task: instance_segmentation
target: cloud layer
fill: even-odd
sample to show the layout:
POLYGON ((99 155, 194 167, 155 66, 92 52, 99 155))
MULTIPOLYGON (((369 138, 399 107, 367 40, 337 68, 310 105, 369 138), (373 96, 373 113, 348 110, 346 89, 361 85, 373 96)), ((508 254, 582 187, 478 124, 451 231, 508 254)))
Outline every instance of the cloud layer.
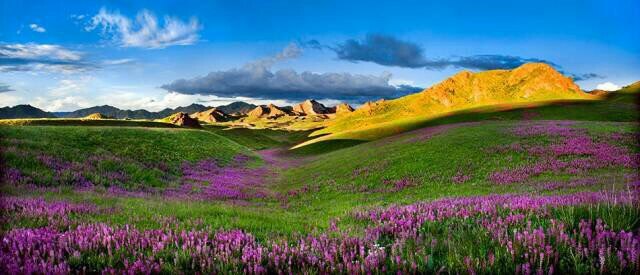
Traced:
POLYGON ((13 91, 14 91, 10 86, 6 84, 0 83, 0 93, 8 92, 13 91))
POLYGON ((0 72, 25 71, 40 71, 59 72, 66 73, 84 71, 95 66, 84 61, 80 52, 70 50, 58 45, 27 43, 29 44, 0 44, 0 72))
POLYGON ((191 45, 198 41, 199 38, 198 31, 202 28, 195 17, 191 18, 188 22, 184 22, 176 18, 169 16, 164 16, 163 26, 154 14, 147 10, 143 10, 139 12, 134 20, 122 15, 118 11, 113 12, 109 11, 105 8, 101 8, 97 15, 92 17, 85 29, 90 32, 98 28, 106 35, 119 45, 123 47, 132 47, 158 49, 178 45, 191 45))
POLYGON ((192 94, 215 95, 221 97, 247 97, 261 99, 303 100, 309 98, 342 100, 352 102, 360 102, 372 99, 396 97, 421 90, 422 88, 405 85, 394 86, 389 83, 392 75, 385 73, 379 76, 342 73, 318 73, 305 71, 300 73, 290 69, 285 69, 272 72, 271 67, 274 63, 284 59, 297 57, 300 53, 300 49, 295 44, 291 44, 275 56, 247 64, 241 68, 212 72, 205 76, 188 79, 182 79, 160 86, 165 90, 186 94, 192 94))
MULTIPOLYGON (((409 68, 423 68, 433 70, 441 70, 449 67, 479 70, 508 69, 512 69, 529 62, 540 62, 549 64, 557 68, 562 68, 559 65, 547 60, 536 58, 529 58, 507 55, 479 55, 445 58, 436 59, 432 58, 427 58, 422 47, 415 43, 401 40, 392 36, 380 34, 367 34, 363 40, 349 39, 334 46, 328 45, 324 45, 316 40, 305 41, 301 42, 302 47, 317 49, 328 49, 336 53, 337 59, 354 62, 370 62, 386 66, 391 66, 409 68)), ((568 73, 562 72, 578 81, 595 78, 603 78, 599 75, 594 73, 580 74, 568 73)))

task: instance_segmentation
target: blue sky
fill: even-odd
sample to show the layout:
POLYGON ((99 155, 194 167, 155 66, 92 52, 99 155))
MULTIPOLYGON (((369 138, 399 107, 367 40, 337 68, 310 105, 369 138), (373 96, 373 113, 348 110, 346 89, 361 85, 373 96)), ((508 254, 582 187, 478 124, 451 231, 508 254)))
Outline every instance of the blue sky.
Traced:
POLYGON ((22 1, 0 0, 0 106, 30 104, 49 111, 68 111, 90 106, 108 104, 122 108, 155 110, 194 103, 209 105, 224 104, 238 99, 258 103, 274 102, 285 105, 311 96, 329 103, 344 101, 355 103, 382 97, 395 97, 430 86, 461 70, 507 69, 529 61, 547 62, 574 79, 585 90, 603 87, 611 89, 640 80, 640 30, 636 21, 640 16, 640 1, 539 1, 523 4, 518 1, 457 1, 453 4, 442 1, 74 1, 22 1))

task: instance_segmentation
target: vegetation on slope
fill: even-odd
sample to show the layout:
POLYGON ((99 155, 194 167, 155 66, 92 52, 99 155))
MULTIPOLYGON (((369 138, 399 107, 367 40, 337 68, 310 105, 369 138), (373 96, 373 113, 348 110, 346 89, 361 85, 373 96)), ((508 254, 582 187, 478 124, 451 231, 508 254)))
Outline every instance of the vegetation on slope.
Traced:
POLYGON ((443 113, 436 116, 417 117, 402 119, 400 118, 390 122, 377 123, 361 128, 353 127, 353 129, 327 135, 324 131, 330 131, 331 127, 314 132, 312 135, 325 134, 325 135, 305 142, 294 147, 298 148, 318 143, 333 142, 332 140, 344 140, 361 141, 374 140, 420 128, 451 123, 488 120, 519 120, 524 118, 536 120, 541 119, 569 120, 608 121, 640 121, 640 112, 638 112, 638 102, 640 98, 640 84, 636 83, 615 92, 612 92, 598 100, 557 100, 545 102, 520 103, 516 104, 502 104, 465 109, 457 111, 443 113))
POLYGON ((465 109, 500 104, 511 104, 576 99, 593 99, 597 98, 581 91, 570 78, 565 77, 550 66, 542 63, 529 63, 512 70, 493 70, 474 73, 463 71, 448 79, 421 92, 396 99, 369 104, 362 107, 349 115, 344 116, 328 123, 328 127, 313 134, 333 134, 360 129, 383 123, 388 123, 409 118, 414 119, 429 119, 448 113, 465 109))
POLYGON ((185 162, 194 162, 206 159, 215 159, 223 163, 227 163, 238 155, 256 156, 245 147, 217 134, 205 131, 180 129, 135 128, 113 127, 92 127, 70 126, 66 127, 46 126, 0 126, 0 139, 4 169, 18 168, 23 177, 30 177, 29 181, 39 182, 47 186, 77 185, 86 180, 106 186, 115 185, 130 189, 166 186, 174 184, 175 177, 180 175, 180 166, 185 162), (86 176, 73 174, 85 171, 86 176))

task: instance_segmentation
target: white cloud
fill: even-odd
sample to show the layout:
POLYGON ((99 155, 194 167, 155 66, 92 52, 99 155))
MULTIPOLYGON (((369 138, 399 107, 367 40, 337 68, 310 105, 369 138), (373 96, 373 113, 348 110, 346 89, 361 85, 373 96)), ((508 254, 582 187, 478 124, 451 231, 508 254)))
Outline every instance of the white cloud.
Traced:
POLYGON ((29 25, 30 29, 35 32, 43 33, 47 31, 46 30, 45 28, 34 23, 33 23, 29 25))
POLYGON ((61 97, 68 96, 84 92, 88 89, 86 88, 93 78, 89 76, 83 76, 76 79, 64 79, 59 81, 57 86, 53 87, 54 88, 49 89, 49 95, 56 97, 61 97))
POLYGON ((80 52, 69 50, 59 45, 27 43, 28 44, 10 44, 0 45, 0 58, 12 58, 35 59, 45 58, 66 61, 77 61, 81 59, 82 55, 80 52))
POLYGON ((601 83, 596 86, 596 89, 608 91, 615 91, 621 89, 621 87, 611 82, 604 82, 606 83, 601 83))
POLYGON ((9 92, 3 92, 5 93, 0 93, 0 107, 13 106, 19 104, 21 101, 22 103, 22 98, 13 94, 9 92))
POLYGON ((184 22, 179 19, 169 16, 164 16, 164 25, 161 26, 156 16, 148 10, 143 10, 138 13, 134 21, 116 11, 112 12, 102 7, 98 13, 92 17, 85 29, 91 31, 97 28, 101 28, 103 34, 110 35, 112 39, 122 47, 133 47, 158 49, 176 45, 191 45, 198 41, 199 37, 198 32, 201 28, 196 17, 192 17, 188 22, 184 22))
POLYGON ((18 71, 27 72, 41 72, 45 71, 50 72, 66 73, 83 72, 95 66, 88 63, 82 60, 82 53, 77 51, 70 50, 58 45, 29 43, 25 44, 0 44, 0 72, 14 72, 18 71))
POLYGON ((135 59, 129 58, 122 58, 124 59, 120 59, 106 60, 102 61, 102 64, 107 65, 121 65, 130 64, 135 62, 135 59))
POLYGON ((66 97, 50 99, 50 98, 36 97, 30 104, 43 110, 51 112, 62 111, 71 111, 92 106, 91 102, 84 97, 74 96, 66 96, 66 97))

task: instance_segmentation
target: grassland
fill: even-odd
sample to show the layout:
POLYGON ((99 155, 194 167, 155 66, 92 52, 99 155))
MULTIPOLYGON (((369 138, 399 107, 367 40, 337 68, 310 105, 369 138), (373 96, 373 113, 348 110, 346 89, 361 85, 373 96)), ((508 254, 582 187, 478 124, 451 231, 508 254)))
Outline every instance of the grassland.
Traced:
POLYGON ((600 100, 570 100, 487 106, 467 109, 460 111, 442 114, 436 117, 429 116, 395 120, 387 123, 375 123, 370 126, 365 127, 340 130, 335 133, 327 132, 331 129, 322 129, 314 132, 310 135, 320 137, 309 140, 296 146, 301 147, 311 144, 325 142, 333 140, 355 140, 368 141, 383 138, 415 129, 453 123, 489 120, 520 120, 524 118, 529 119, 577 120, 596 121, 640 121, 640 114, 637 110, 638 92, 640 88, 634 86, 617 93, 612 94, 600 100))
POLYGON ((0 125, 19 126, 107 126, 138 127, 161 128, 178 128, 178 126, 167 123, 144 120, 132 120, 110 119, 78 119, 51 118, 47 119, 0 119, 0 125))
POLYGON ((105 178, 112 176, 111 181, 115 178, 126 187, 154 187, 171 185, 174 177, 179 176, 178 171, 182 162, 194 162, 205 159, 213 158, 223 163, 227 163, 235 156, 239 154, 256 157, 249 149, 214 133, 198 130, 138 127, 124 127, 46 126, 0 126, 0 143, 3 148, 3 158, 6 166, 19 168, 21 172, 35 181, 49 185, 72 184, 82 179, 67 174, 81 170, 90 170, 86 176, 109 187, 111 182, 105 178))
MULTIPOLYGON (((22 234, 53 237, 36 241, 65 256, 41 267, 51 271, 58 264, 73 270, 82 267, 94 272, 108 268, 131 270, 133 260, 140 260, 138 270, 152 272, 257 273, 282 271, 320 273, 364 273, 383 270, 394 273, 434 273, 442 269, 454 273, 514 273, 537 268, 546 273, 552 268, 561 273, 634 273, 638 259, 618 260, 618 250, 625 258, 638 250, 640 246, 623 247, 619 244, 638 239, 640 208, 637 203, 638 129, 635 92, 614 95, 601 102, 568 102, 508 110, 478 109, 430 120, 406 122, 339 140, 317 143, 286 152, 285 148, 304 141, 308 132, 238 129, 205 126, 202 130, 139 127, 29 126, 0 126, 4 178, 1 233, 7 241, 2 245, 36 245, 30 240, 21 239, 22 234), (117 235, 124 242, 117 254, 102 243, 117 235), (591 232, 616 236, 596 245, 586 237, 591 232), (590 248, 577 256, 575 247, 559 239, 565 238, 590 248), (209 189, 223 183, 232 186, 241 181, 240 189, 209 189), (96 235, 85 244, 68 236, 96 235), (601 264, 599 247, 613 252, 601 264), (218 192, 205 197, 198 195, 209 190, 218 192), (516 248, 511 248, 500 240, 511 240, 516 248), (538 247, 551 254, 540 257, 538 247), (78 251, 78 257, 63 251, 78 251), (47 233, 26 230, 54 230, 47 233), (526 236, 542 236, 531 241, 526 236), (245 196, 234 195, 257 190, 245 196)), ((11 254, 23 266, 37 268, 41 255, 11 254)), ((4 270, 12 270, 9 262, 2 262, 4 270)))

